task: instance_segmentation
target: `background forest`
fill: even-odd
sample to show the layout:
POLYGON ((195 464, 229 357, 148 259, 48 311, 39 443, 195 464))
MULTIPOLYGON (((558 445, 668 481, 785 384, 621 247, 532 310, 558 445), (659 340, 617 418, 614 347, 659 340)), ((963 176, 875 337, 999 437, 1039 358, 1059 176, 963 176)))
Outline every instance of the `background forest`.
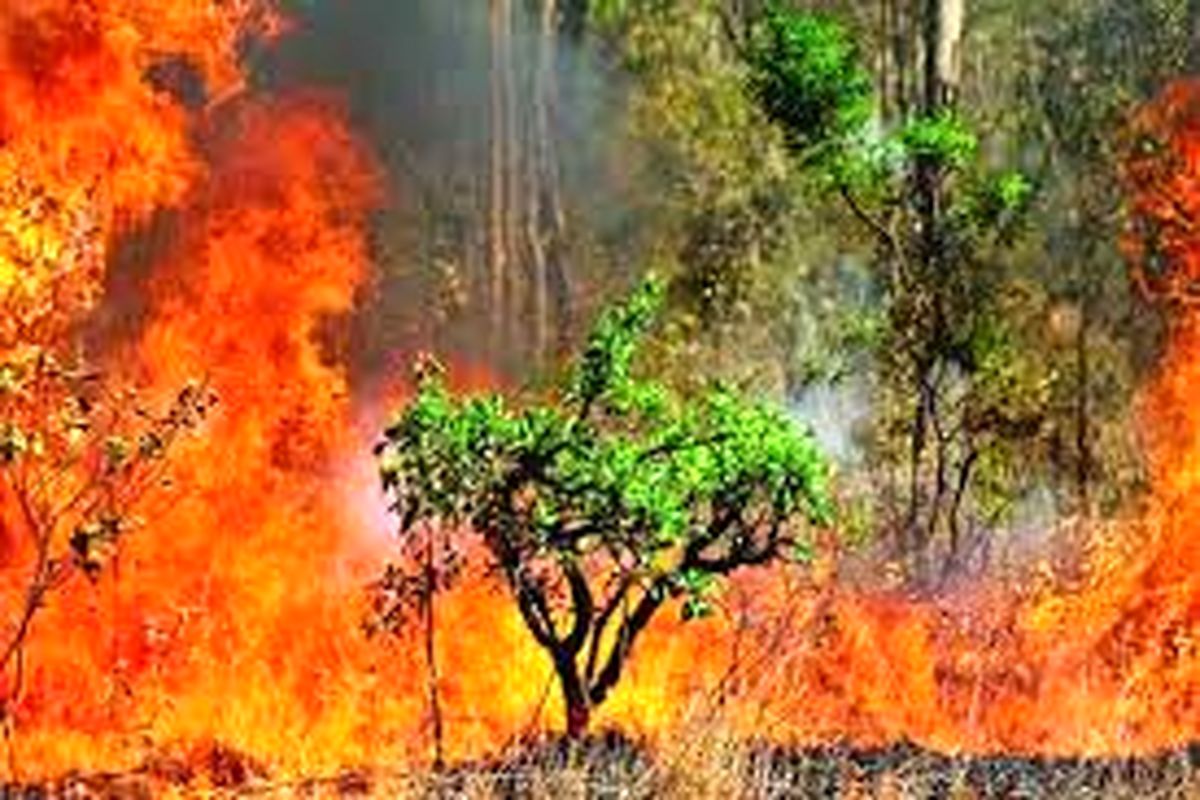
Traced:
POLYGON ((262 71, 267 80, 321 79, 352 87, 352 103, 392 166, 398 208, 378 228, 388 270, 380 306, 358 329, 363 376, 376 374, 383 354, 426 348, 499 369, 509 382, 539 381, 581 335, 599 303, 651 268, 670 277, 669 325, 655 361, 680 384, 718 377, 774 393, 810 423, 839 464, 839 501, 852 543, 894 560, 895 577, 928 585, 968 570, 1019 562, 1075 529, 1055 521, 1104 513, 1135 496, 1144 479, 1130 414, 1135 390, 1161 345, 1161 312, 1135 290, 1120 249, 1125 224, 1117 175, 1132 111, 1197 58, 1200 5, 1181 0, 1050 4, 981 0, 780 3, 775 10, 813 13, 798 29, 771 32, 767 4, 750 0, 494 0, 486 4, 415 2, 382 27, 368 4, 307 7, 310 26, 262 71), (793 114, 772 104, 760 68, 790 48, 812 86, 816 107, 793 114))

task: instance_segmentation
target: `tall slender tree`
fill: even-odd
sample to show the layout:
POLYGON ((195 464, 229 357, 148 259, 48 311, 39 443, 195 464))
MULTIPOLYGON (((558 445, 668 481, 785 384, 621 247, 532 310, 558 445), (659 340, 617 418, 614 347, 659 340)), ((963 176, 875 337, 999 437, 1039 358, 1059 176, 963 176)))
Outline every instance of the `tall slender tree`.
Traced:
POLYGON ((572 298, 566 262, 567 216, 563 200, 558 148, 557 108, 559 100, 558 61, 563 20, 558 0, 533 0, 515 5, 511 0, 490 0, 490 140, 487 284, 486 298, 494 364, 512 364, 515 358, 543 365, 552 351, 562 349, 570 326, 572 298), (518 23, 527 35, 516 36, 518 23))

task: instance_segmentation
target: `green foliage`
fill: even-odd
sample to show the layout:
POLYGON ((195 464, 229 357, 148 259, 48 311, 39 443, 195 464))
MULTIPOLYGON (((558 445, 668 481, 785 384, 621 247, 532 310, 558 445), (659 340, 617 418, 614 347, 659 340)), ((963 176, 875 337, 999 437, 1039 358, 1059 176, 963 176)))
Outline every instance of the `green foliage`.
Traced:
MULTIPOLYGON (((878 300, 873 306, 844 308, 832 350, 863 352, 875 387, 874 436, 869 454, 872 467, 909 490, 879 518, 908 549, 943 540, 953 557, 960 546, 963 515, 989 507, 988 498, 970 489, 986 485, 1016 462, 1042 434, 1050 375, 1025 347, 1031 340, 1016 335, 1006 324, 1007 300, 1017 281, 1004 268, 1025 227, 1035 196, 1033 183, 1018 171, 994 172, 982 162, 979 135, 955 107, 944 105, 875 127, 868 118, 872 87, 844 30, 822 24, 806 14, 768 4, 759 21, 757 46, 746 55, 754 96, 771 120, 780 126, 819 188, 834 194, 874 243, 872 276, 878 300)), ((840 366, 823 357, 813 364, 827 367, 825 377, 840 377, 845 367, 861 367, 865 360, 842 356, 840 366)), ((1002 486, 1018 492, 1015 481, 1002 486)))
POLYGON ((830 18, 790 8, 774 0, 769 3, 753 31, 746 49, 750 89, 770 119, 787 132, 790 144, 798 151, 835 143, 859 131, 871 117, 872 85, 870 76, 860 64, 857 46, 845 28, 830 18))
POLYGON ((903 509, 915 431, 925 435, 919 502, 954 492, 937 486, 937 458, 951 484, 966 476, 962 526, 985 536, 1002 535, 1007 516, 1031 497, 1051 497, 1064 510, 1088 509, 1087 492, 1104 504, 1118 501, 1143 479, 1127 420, 1131 395, 1161 339, 1161 325, 1135 303, 1117 246, 1124 221, 1113 156, 1129 110, 1183 70, 1190 51, 1189 5, 1180 0, 1075 0, 1037 7, 996 0, 973 4, 954 101, 931 115, 922 91, 922 9, 900 19, 848 0, 814 3, 620 0, 610 3, 604 36, 631 69, 631 115, 640 141, 651 143, 650 160, 666 213, 657 223, 653 263, 674 275, 664 372, 688 355, 679 383, 699 371, 750 377, 797 396, 822 382, 873 393, 867 419, 854 421, 853 484, 862 488, 862 525, 886 533, 908 523, 903 509))
POLYGON ((1032 184, 1027 177, 1020 173, 1010 171, 999 175, 990 185, 989 202, 1000 212, 1011 213, 1028 208, 1034 192, 1032 184))
POLYGON ((652 269, 668 278, 668 307, 660 333, 648 346, 664 380, 677 386, 699 386, 715 375, 763 390, 775 390, 785 382, 798 318, 808 314, 807 297, 814 289, 803 282, 820 245, 804 221, 817 210, 804 195, 782 134, 768 121, 747 90, 747 71, 739 55, 743 22, 726 4, 709 0, 629 0, 618 30, 605 32, 604 41, 618 57, 630 86, 628 129, 637 147, 622 151, 622 168, 634 173, 643 201, 636 222, 647 233, 645 261, 638 267, 652 269))
POLYGON ((844 189, 854 192, 858 196, 877 202, 893 193, 896 181, 904 174, 910 162, 909 154, 896 135, 880 136, 863 131, 860 135, 843 142, 843 146, 827 152, 821 162, 808 175, 823 193, 838 192, 844 189))
POLYGON ((978 153, 978 139, 959 115, 948 110, 944 110, 932 116, 917 117, 902 128, 898 138, 910 158, 914 160, 924 160, 944 169, 961 170, 969 166, 978 153))
POLYGON ((503 533, 531 549, 530 554, 575 557, 600 549, 623 548, 639 563, 649 564, 662 552, 711 534, 705 522, 729 514, 744 519, 760 504, 778 524, 800 513, 827 522, 828 504, 823 495, 824 466, 810 437, 798 432, 781 412, 745 401, 722 386, 690 401, 679 398, 657 383, 633 379, 630 372, 636 345, 661 302, 662 284, 650 281, 626 303, 603 315, 572 375, 568 389, 558 401, 513 409, 499 396, 456 398, 447 390, 439 370, 426 368, 418 395, 388 432, 380 454, 384 485, 392 494, 406 531, 420 521, 470 525, 482 532, 499 524, 490 515, 522 487, 534 491, 520 510, 517 528, 503 533), (563 536, 574 526, 588 530, 588 536, 563 536))
POLYGON ((627 396, 618 397, 618 402, 631 402, 640 394, 661 395, 659 387, 649 384, 636 384, 631 377, 631 370, 638 343, 654 320, 664 300, 664 285, 657 281, 647 281, 625 303, 602 315, 588 340, 586 349, 574 372, 570 390, 570 398, 579 403, 591 403, 613 388, 627 396))
POLYGON ((587 14, 590 21, 595 27, 601 30, 611 30, 618 26, 625 18, 628 11, 629 0, 588 0, 587 14))
POLYGON ((582 671, 578 657, 591 642, 586 664, 595 664, 609 623, 616 627, 618 646, 599 661, 612 666, 587 677, 589 702, 598 703, 615 682, 628 647, 654 611, 671 596, 682 596, 684 618, 703 616, 716 578, 743 567, 783 560, 807 549, 805 523, 830 524, 832 507, 826 492, 826 466, 809 434, 799 431, 784 413, 718 385, 696 396, 680 396, 656 382, 635 377, 636 348, 660 309, 664 296, 662 283, 651 280, 602 316, 559 392, 514 406, 496 395, 457 397, 447 389, 440 368, 425 362, 420 370, 419 392, 387 430, 378 451, 382 479, 406 537, 422 525, 465 527, 481 538, 510 587, 531 631, 561 667, 566 660, 582 671), (628 600, 645 609, 618 622, 609 610, 628 600), (561 582, 569 590, 558 594, 551 588, 561 582), (589 633, 564 634, 563 617, 571 630, 589 633), (565 607, 554 598, 568 596, 565 607))
POLYGON ((1024 174, 1014 171, 1004 171, 993 174, 975 175, 969 180, 957 205, 952 211, 960 230, 969 232, 979 239, 992 239, 1010 246, 1026 226, 1036 197, 1036 190, 1030 179, 1024 174))

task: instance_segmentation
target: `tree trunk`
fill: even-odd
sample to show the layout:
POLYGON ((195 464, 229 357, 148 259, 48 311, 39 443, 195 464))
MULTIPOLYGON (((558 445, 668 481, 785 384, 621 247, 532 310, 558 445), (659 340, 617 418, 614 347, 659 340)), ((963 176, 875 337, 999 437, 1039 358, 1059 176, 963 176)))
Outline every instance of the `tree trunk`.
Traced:
POLYGON ((564 260, 565 222, 556 144, 555 111, 558 93, 557 64, 560 30, 560 0, 542 0, 529 4, 529 16, 516 12, 512 0, 490 0, 492 41, 491 84, 491 139, 488 302, 494 362, 511 365, 512 356, 526 356, 541 367, 551 352, 552 323, 558 323, 560 348, 571 317, 570 293, 564 260), (532 45, 528 49, 529 58, 518 58, 514 48, 514 13, 523 22, 529 22, 532 45))
POLYGON ((893 77, 891 110, 892 114, 890 121, 901 120, 907 117, 911 109, 913 76, 916 72, 915 58, 919 49, 915 34, 918 16, 916 6, 921 0, 888 0, 891 10, 891 41, 893 77))
MULTIPOLYGON (((946 262, 942 232, 944 180, 941 165, 923 156, 916 163, 911 189, 917 224, 917 256, 919 275, 914 308, 929 320, 913 357, 913 393, 916 401, 910 431, 910 495, 906 526, 915 558, 922 563, 935 536, 945 489, 943 443, 935 439, 935 491, 926 491, 926 455, 938 405, 938 387, 931 382, 941 363, 947 325, 941 293, 946 271, 953 267, 946 262)), ((953 107, 959 87, 965 0, 923 0, 922 71, 924 82, 921 109, 926 116, 934 117, 953 107)))
POLYGON ((489 337, 495 364, 504 353, 503 337, 508 311, 507 293, 510 265, 509 206, 510 190, 509 155, 511 72, 512 9, 510 0, 489 0, 489 28, 491 48, 490 65, 490 133, 488 257, 488 310, 490 325, 489 337))
POLYGON ((567 706, 567 735, 569 739, 580 740, 586 735, 590 726, 591 708, 584 702, 570 701, 567 706))
POLYGON ((900 532, 899 549, 902 556, 911 555, 920 544, 919 524, 922 511, 922 503, 924 454, 927 434, 927 409, 925 395, 923 391, 925 368, 918 363, 915 367, 917 374, 915 379, 917 388, 916 404, 910 424, 908 492, 907 507, 904 524, 900 532))
POLYGON ((551 109, 555 99, 555 55, 557 48, 557 0, 542 0, 539 18, 538 53, 533 80, 534 117, 531 156, 528 161, 530 179, 528 216, 526 222, 531 258, 531 275, 533 331, 532 351, 535 365, 542 368, 549 353, 549 294, 548 261, 555 231, 547 228, 546 222, 554 213, 554 208, 547 208, 556 191, 557 175, 554 166, 553 130, 551 109))
POLYGON ((876 79, 880 118, 886 123, 891 117, 892 56, 891 44, 894 33, 894 0, 879 0, 878 19, 880 45, 878 49, 876 64, 876 79))
POLYGON ((562 180, 558 151, 557 110, 560 91, 557 60, 559 49, 561 0, 541 0, 538 28, 538 51, 533 77, 532 147, 528 157, 531 177, 529 205, 530 215, 526 221, 531 257, 533 344, 534 363, 542 367, 555 355, 562 355, 569 349, 573 312, 567 257, 567 219, 563 199, 562 180))
POLYGON ((502 328, 499 333, 502 343, 502 353, 507 359, 520 352, 523 345, 520 322, 528 311, 519 305, 522 296, 520 268, 526 263, 528 241, 523 230, 522 219, 525 212, 523 194, 526 190, 523 165, 527 150, 524 140, 528 110, 524 107, 525 92, 514 44, 514 12, 510 6, 506 20, 505 51, 505 68, 502 73, 504 109, 502 133, 505 193, 503 223, 508 255, 508 267, 503 276, 503 294, 506 300, 501 319, 502 328))
POLYGON ((946 566, 947 570, 953 567, 960 559, 963 544, 961 532, 960 517, 964 500, 972 478, 972 472, 980 455, 972 444, 967 444, 968 453, 960 464, 957 483, 949 512, 949 531, 950 541, 949 556, 946 566))
POLYGON ((440 697, 440 678, 436 653, 436 610, 438 555, 437 550, 437 534, 426 528, 425 582, 422 600, 425 652, 427 672, 427 686, 434 742, 434 770, 441 770, 445 767, 444 750, 444 723, 440 697))
POLYGON ((548 236, 548 280, 554 315, 556 355, 565 355, 569 349, 574 310, 571 292, 567 246, 567 216, 564 203, 556 124, 560 89, 556 59, 558 50, 557 28, 558 0, 546 0, 546 10, 543 23, 547 32, 544 67, 545 102, 542 108, 544 182, 546 197, 543 206, 547 214, 548 236))
POLYGON ((878 80, 881 117, 885 125, 889 126, 906 117, 909 110, 909 78, 913 70, 912 61, 917 48, 913 39, 914 25, 913 0, 880 0, 879 22, 880 28, 879 39, 878 80))
POLYGON ((965 20, 965 0, 926 0, 925 37, 924 47, 925 57, 925 112, 933 114, 955 103, 961 82, 962 44, 965 20))
POLYGON ((566 734, 569 739, 576 740, 583 738, 587 733, 590 725, 591 705, 588 693, 573 657, 562 654, 555 657, 555 666, 563 696, 566 719, 566 734))

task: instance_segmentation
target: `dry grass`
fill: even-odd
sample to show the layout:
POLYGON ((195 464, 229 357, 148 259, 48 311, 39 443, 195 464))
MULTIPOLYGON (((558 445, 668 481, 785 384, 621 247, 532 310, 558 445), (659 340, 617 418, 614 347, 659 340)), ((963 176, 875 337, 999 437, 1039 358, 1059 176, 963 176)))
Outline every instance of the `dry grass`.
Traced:
POLYGON ((556 739, 530 743, 490 760, 460 765, 437 773, 415 771, 384 774, 377 771, 349 770, 338 776, 281 784, 259 773, 226 767, 227 775, 193 775, 186 782, 143 771, 129 774, 70 778, 51 785, 2 788, 0 798, 103 798, 138 800, 161 797, 296 798, 413 798, 419 800, 637 800, 660 797, 669 800, 781 799, 786 798, 920 800, 1100 800, 1200 800, 1200 746, 1148 758, 1099 760, 1043 759, 1009 757, 951 758, 904 745, 880 750, 837 748, 804 751, 748 745, 722 733, 717 725, 686 726, 651 756, 648 750, 616 735, 598 736, 574 748, 556 739), (241 785, 219 785, 230 774, 244 776, 241 785))

